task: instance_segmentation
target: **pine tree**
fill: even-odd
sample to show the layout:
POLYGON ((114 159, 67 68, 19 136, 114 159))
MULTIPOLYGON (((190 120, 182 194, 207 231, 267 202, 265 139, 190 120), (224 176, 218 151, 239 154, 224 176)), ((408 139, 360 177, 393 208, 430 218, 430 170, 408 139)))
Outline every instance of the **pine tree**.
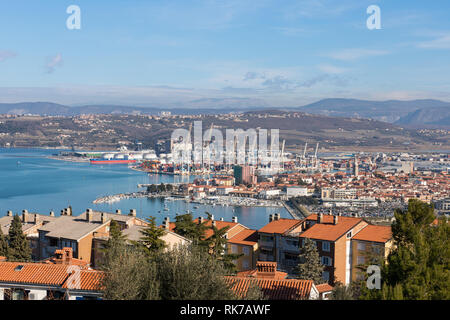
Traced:
POLYGON ((298 279, 309 280, 313 280, 315 284, 319 284, 324 282, 322 274, 324 267, 321 263, 318 251, 315 242, 309 238, 305 238, 304 243, 300 251, 298 258, 299 262, 294 271, 298 279))
POLYGON ((15 215, 11 224, 9 231, 8 240, 9 244, 8 257, 7 255, 8 260, 13 261, 18 261, 25 262, 31 260, 31 250, 29 246, 29 243, 27 239, 22 230, 22 224, 18 215, 15 215))
POLYGON ((0 228, 0 256, 8 257, 8 243, 6 237, 3 233, 1 227, 0 228))
POLYGON ((392 226, 394 244, 394 248, 390 253, 386 262, 382 268, 382 290, 366 290, 362 298, 419 300, 436 299, 446 300, 450 299, 450 227, 445 217, 440 218, 436 226, 430 225, 435 218, 432 206, 413 198, 409 203, 407 211, 395 210, 395 221, 392 226))
MULTIPOLYGON (((219 260, 223 262, 225 269, 230 273, 235 273, 237 270, 236 266, 233 261, 236 260, 242 256, 242 254, 238 254, 228 253, 226 249, 227 242, 228 242, 225 236, 229 228, 229 226, 219 229, 212 223, 210 227, 213 233, 210 237, 202 243, 208 248, 208 251, 212 257, 219 260)), ((209 220, 212 216, 207 212, 209 220)))
POLYGON ((202 243, 201 242, 204 237, 206 229, 207 231, 206 221, 202 223, 194 223, 192 214, 185 214, 183 215, 178 215, 176 218, 175 227, 173 231, 178 234, 191 240, 196 244, 202 243))
POLYGON ((153 253, 160 251, 166 247, 165 241, 160 238, 165 234, 165 230, 157 226, 155 221, 155 217, 150 217, 146 220, 150 223, 141 230, 141 237, 139 241, 135 242, 139 247, 143 249, 146 253, 150 255, 153 253))

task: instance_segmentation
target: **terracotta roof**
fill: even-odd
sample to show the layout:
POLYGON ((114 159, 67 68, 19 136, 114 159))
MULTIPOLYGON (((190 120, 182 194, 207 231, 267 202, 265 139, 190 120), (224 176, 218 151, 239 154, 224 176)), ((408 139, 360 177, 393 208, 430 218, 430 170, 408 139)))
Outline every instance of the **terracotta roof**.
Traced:
POLYGON ((326 283, 321 284, 317 285, 316 286, 316 287, 319 292, 320 293, 329 292, 333 290, 333 288, 330 284, 326 283))
POLYGON ((272 279, 277 280, 286 279, 288 274, 286 272, 278 271, 277 268, 277 262, 270 262, 258 261, 256 264, 257 269, 246 271, 238 272, 236 277, 251 277, 261 279, 272 279))
POLYGON ((240 244, 252 246, 257 243, 258 243, 258 230, 246 229, 240 232, 233 237, 227 240, 230 243, 240 244))
MULTIPOLYGON (((335 241, 344 235, 359 223, 364 220, 360 218, 339 216, 338 218, 338 222, 335 226, 333 223, 333 216, 329 215, 323 215, 323 223, 316 223, 299 235, 303 238, 308 238, 329 241, 335 241)), ((312 215, 308 216, 306 220, 312 220, 317 221, 317 213, 312 215)))
POLYGON ((389 226, 368 225, 359 232, 353 237, 354 240, 358 240, 376 242, 384 243, 391 239, 392 237, 392 231, 390 226, 389 226))
MULTIPOLYGON (((219 230, 225 227, 229 227, 228 230, 228 231, 232 229, 234 227, 240 223, 222 221, 218 220, 214 220, 216 224, 216 228, 220 229, 219 230)), ((209 228, 208 228, 205 233, 205 238, 207 239, 213 235, 213 230, 209 228)), ((205 219, 204 221, 206 226, 209 227, 211 226, 212 221, 208 219, 205 219)), ((193 220, 195 223, 199 223, 198 218, 193 220)))
POLYGON ((80 273, 80 280, 78 284, 74 277, 76 275, 74 274, 67 278, 66 282, 61 286, 64 288, 68 288, 73 290, 92 291, 98 291, 102 290, 101 283, 104 276, 103 272, 95 270, 82 270, 80 273))
POLYGON ((309 298, 313 282, 312 280, 282 279, 282 280, 250 278, 248 277, 234 277, 230 276, 226 277, 225 281, 236 294, 241 297, 245 297, 251 284, 258 286, 269 300, 294 300, 307 299, 309 298))
POLYGON ((282 234, 291 229, 301 224, 303 220, 301 220, 281 218, 279 220, 275 220, 269 223, 260 229, 259 228, 258 232, 267 233, 273 233, 282 234))
MULTIPOLYGON (((0 283, 16 283, 32 285, 53 286, 57 287, 68 288, 68 283, 73 282, 75 273, 71 271, 73 266, 69 265, 42 263, 3 262, 0 262, 0 283)), ((72 289, 90 291, 96 291, 100 290, 100 281, 103 276, 103 272, 95 270, 80 270, 81 282, 76 286, 69 289, 72 289)))
POLYGON ((57 286, 61 285, 65 281, 69 274, 67 272, 68 265, 61 265, 37 263, 7 262, 0 262, 0 282, 14 283, 35 284, 57 286))

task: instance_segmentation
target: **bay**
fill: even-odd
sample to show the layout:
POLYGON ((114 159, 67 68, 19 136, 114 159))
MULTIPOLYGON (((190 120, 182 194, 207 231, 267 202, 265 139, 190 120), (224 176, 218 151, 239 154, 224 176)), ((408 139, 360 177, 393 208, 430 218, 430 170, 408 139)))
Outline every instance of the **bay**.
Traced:
POLYGON ((88 208, 101 211, 114 212, 119 208, 125 215, 132 209, 136 209, 138 217, 145 218, 149 216, 155 216, 159 225, 167 215, 173 222, 177 214, 182 214, 190 210, 195 217, 206 216, 205 212, 210 212, 217 219, 223 218, 229 222, 235 215, 240 223, 254 229, 258 229, 267 224, 269 214, 280 213, 281 217, 290 218, 289 214, 284 208, 264 207, 249 207, 217 206, 203 205, 181 201, 169 201, 162 199, 149 199, 145 198, 131 199, 126 199, 113 203, 93 204, 92 201, 100 197, 108 195, 138 191, 137 184, 168 183, 186 181, 187 177, 150 174, 129 169, 126 165, 92 165, 88 163, 69 162, 46 158, 59 150, 0 148, 0 216, 4 216, 9 209, 20 214, 23 209, 33 212, 44 214, 54 211, 57 216, 62 209, 71 205, 75 215, 82 213, 88 208), (165 206, 170 210, 164 211, 165 206))

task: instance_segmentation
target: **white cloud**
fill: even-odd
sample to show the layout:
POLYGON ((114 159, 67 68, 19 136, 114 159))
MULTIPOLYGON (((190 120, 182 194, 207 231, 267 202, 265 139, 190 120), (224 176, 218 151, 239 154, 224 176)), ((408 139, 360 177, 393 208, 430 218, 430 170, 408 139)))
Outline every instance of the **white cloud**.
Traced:
POLYGON ((0 51, 0 62, 2 62, 10 58, 13 58, 17 56, 18 55, 14 52, 7 50, 2 50, 4 51, 0 51))
POLYGON ((62 56, 59 52, 56 56, 47 58, 46 69, 46 73, 52 73, 55 71, 56 67, 58 67, 62 66, 63 60, 62 61, 62 56))
POLYGON ((372 56, 378 56, 385 55, 389 54, 389 51, 383 50, 364 49, 362 48, 354 48, 350 49, 346 49, 330 53, 325 56, 327 56, 337 60, 347 61, 351 61, 372 56))
POLYGON ((421 48, 434 49, 450 49, 450 34, 444 34, 432 40, 421 42, 416 45, 421 48))
POLYGON ((322 64, 318 66, 319 69, 324 72, 330 74, 340 74, 344 73, 348 71, 348 69, 328 64, 322 64))

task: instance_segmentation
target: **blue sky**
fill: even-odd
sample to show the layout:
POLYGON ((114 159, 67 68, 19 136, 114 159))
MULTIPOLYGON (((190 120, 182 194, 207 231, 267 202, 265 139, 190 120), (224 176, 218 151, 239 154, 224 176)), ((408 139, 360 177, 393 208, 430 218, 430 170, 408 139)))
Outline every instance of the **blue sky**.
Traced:
POLYGON ((133 0, 124 1, 62 0, 28 1, 17 0, 0 3, 0 102, 37 101, 51 101, 73 105, 88 103, 107 103, 149 106, 195 106, 214 101, 232 105, 291 106, 301 105, 324 98, 339 97, 375 100, 432 98, 450 101, 450 4, 448 0, 420 1, 391 0, 387 1, 343 0, 133 0), (374 4, 381 8, 381 30, 370 30, 366 27, 367 7, 374 4), (67 7, 74 4, 81 8, 81 30, 66 29, 67 7))

